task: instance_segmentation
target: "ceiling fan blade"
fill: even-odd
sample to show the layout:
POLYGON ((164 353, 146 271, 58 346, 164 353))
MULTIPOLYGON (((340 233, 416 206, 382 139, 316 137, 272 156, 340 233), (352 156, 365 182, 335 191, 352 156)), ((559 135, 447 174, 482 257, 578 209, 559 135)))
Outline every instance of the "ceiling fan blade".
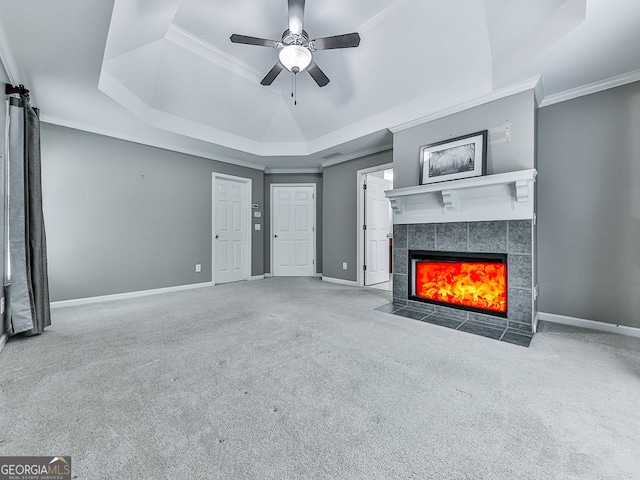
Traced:
POLYGON ((289 29, 292 34, 299 35, 303 32, 304 16, 305 0, 288 0, 289 29))
POLYGON ((358 33, 351 33, 347 34, 321 38, 313 40, 312 43, 316 50, 322 50, 357 47, 360 42, 360 37, 358 33))
POLYGON ((277 48, 279 42, 272 40, 259 38, 255 37, 233 34, 230 38, 231 42, 234 43, 253 45, 269 47, 273 48, 277 48))
POLYGON ((319 87, 323 87, 327 85, 330 81, 329 79, 313 60, 312 60, 310 64, 307 68, 307 70, 311 76, 315 81, 319 87))
POLYGON ((260 83, 265 86, 271 85, 278 75, 284 68, 284 66, 279 60, 274 66, 267 74, 260 83))

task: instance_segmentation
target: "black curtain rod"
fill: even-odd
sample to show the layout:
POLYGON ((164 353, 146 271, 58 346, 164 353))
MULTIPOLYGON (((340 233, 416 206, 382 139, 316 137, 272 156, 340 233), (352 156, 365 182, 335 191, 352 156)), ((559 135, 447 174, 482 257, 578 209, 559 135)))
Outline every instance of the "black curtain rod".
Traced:
POLYGON ((17 94, 24 96, 29 94, 29 90, 25 88, 26 87, 22 84, 18 85, 20 86, 14 86, 10 84, 5 84, 5 93, 6 95, 17 94))

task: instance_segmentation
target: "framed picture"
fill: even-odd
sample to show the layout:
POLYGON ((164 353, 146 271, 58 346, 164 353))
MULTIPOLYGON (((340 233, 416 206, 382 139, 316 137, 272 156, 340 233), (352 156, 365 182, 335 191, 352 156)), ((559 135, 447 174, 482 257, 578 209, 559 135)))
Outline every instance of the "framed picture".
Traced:
POLYGON ((485 175, 486 169, 487 139, 488 130, 479 132, 427 145, 420 147, 420 184, 426 184, 485 175))

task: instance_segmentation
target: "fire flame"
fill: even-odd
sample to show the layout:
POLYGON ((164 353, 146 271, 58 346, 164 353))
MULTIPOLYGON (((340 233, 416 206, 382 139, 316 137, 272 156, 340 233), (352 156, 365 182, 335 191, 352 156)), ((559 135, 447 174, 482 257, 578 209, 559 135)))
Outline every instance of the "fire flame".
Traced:
POLYGON ((501 263, 493 263, 475 262, 471 263, 459 262, 416 262, 416 295, 422 298, 447 303, 505 313, 507 309, 507 278, 506 265, 501 263))

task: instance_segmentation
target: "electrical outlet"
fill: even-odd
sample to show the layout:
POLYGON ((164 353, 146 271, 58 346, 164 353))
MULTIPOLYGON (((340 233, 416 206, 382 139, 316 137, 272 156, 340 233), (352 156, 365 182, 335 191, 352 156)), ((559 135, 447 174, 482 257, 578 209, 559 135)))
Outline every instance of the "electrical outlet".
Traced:
POLYGON ((343 270, 347 270, 348 266, 347 268, 347 262, 343 262, 342 266, 343 270))
POLYGON ((196 264, 195 271, 197 272, 201 272, 201 264, 196 264))

